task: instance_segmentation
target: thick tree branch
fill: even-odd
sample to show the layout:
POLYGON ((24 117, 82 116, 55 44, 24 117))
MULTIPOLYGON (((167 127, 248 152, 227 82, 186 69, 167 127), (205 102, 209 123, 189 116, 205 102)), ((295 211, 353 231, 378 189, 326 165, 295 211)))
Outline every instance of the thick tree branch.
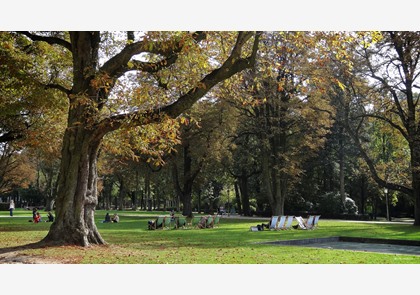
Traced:
POLYGON ((202 79, 197 87, 193 88, 189 92, 182 96, 174 103, 166 107, 162 108, 161 112, 165 113, 171 117, 176 117, 192 106, 198 99, 202 97, 213 87, 220 82, 247 68, 253 67, 255 63, 255 58, 257 53, 260 33, 257 33, 255 37, 253 49, 251 55, 246 58, 240 58, 243 45, 252 37, 252 32, 240 32, 235 45, 229 58, 225 61, 221 67, 213 71, 202 79))
POLYGON ((385 117, 373 114, 362 114, 364 115, 359 115, 352 118, 356 119, 358 118, 365 117, 374 118, 385 122, 387 123, 394 128, 398 130, 403 137, 408 141, 409 139, 409 137, 406 131, 402 127, 395 123, 391 120, 389 118, 385 118, 385 117))
POLYGON ((134 41, 135 38, 134 33, 133 31, 128 31, 126 32, 127 34, 127 41, 134 41))
MULTIPOLYGON (((142 41, 136 42, 129 44, 119 53, 110 59, 101 67, 100 71, 107 73, 111 77, 116 79, 128 71, 132 69, 128 67, 128 63, 132 57, 141 53, 151 53, 161 55, 167 58, 174 55, 179 53, 182 50, 184 43, 183 41, 174 41, 158 42, 150 41, 147 39, 143 39, 142 41)), ((206 37, 206 34, 202 32, 197 32, 192 35, 193 39, 198 42, 202 40, 206 37)))
POLYGON ((360 141, 359 137, 357 133, 353 131, 349 124, 348 119, 346 119, 344 125, 348 133, 353 140, 361 155, 365 161, 371 173, 373 178, 378 185, 393 190, 399 191, 411 196, 413 192, 412 188, 397 184, 388 182, 381 178, 378 173, 376 169, 375 165, 373 161, 369 156, 366 151, 363 147, 360 141))
POLYGON ((165 68, 175 63, 178 58, 178 54, 174 54, 157 62, 155 63, 146 62, 142 62, 137 60, 130 61, 130 66, 121 66, 120 71, 115 73, 116 76, 119 76, 124 73, 128 71, 134 70, 146 72, 151 73, 156 73, 165 68))
POLYGON ((55 89, 60 91, 67 95, 69 95, 71 92, 71 90, 64 87, 64 86, 57 84, 47 84, 43 86, 47 89, 55 89))
POLYGON ((14 131, 16 132, 8 132, 1 135, 0 136, 0 143, 11 142, 15 140, 17 140, 23 138, 23 133, 14 131))
POLYGON ((371 77, 381 83, 384 88, 390 92, 394 100, 396 106, 398 110, 398 115, 400 116, 401 120, 406 128, 408 127, 407 116, 401 105, 398 95, 395 90, 384 78, 377 75, 375 70, 369 58, 369 54, 365 48, 365 53, 364 57, 367 63, 368 68, 370 72, 370 77, 371 77))
POLYGON ((72 47, 70 43, 60 38, 54 37, 41 36, 34 34, 31 33, 27 31, 18 31, 17 33, 24 35, 31 39, 33 41, 43 41, 51 45, 59 45, 69 50, 70 51, 72 51, 72 47))
POLYGON ((105 119, 98 124, 98 131, 97 136, 102 137, 107 133, 116 130, 120 128, 125 121, 130 120, 130 125, 138 126, 146 124, 160 122, 166 116, 174 118, 181 114, 207 93, 218 83, 247 68, 254 67, 259 41, 261 33, 243 32, 239 32, 236 43, 230 55, 220 68, 214 70, 207 75, 199 82, 197 86, 192 89, 173 103, 165 107, 153 110, 147 112, 143 111, 139 111, 134 113, 121 114, 105 119), (245 58, 241 58, 242 49, 244 44, 255 34, 254 42, 251 54, 245 58))

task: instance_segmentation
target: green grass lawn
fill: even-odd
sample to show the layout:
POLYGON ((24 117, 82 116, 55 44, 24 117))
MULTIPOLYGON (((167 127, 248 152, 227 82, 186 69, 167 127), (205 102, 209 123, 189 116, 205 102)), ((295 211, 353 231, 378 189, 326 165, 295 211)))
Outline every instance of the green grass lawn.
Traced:
MULTIPOLYGON (((160 212, 139 212, 125 211, 117 212, 120 216, 120 223, 101 223, 106 212, 98 210, 96 214, 96 222, 101 235, 110 244, 102 247, 52 247, 36 249, 21 250, 19 254, 48 259, 58 260, 62 263, 83 264, 420 264, 420 257, 415 256, 359 252, 344 250, 321 249, 291 246, 282 246, 259 244, 259 242, 320 237, 343 236, 394 239, 420 240, 420 228, 407 224, 389 224, 357 223, 341 221, 320 220, 318 229, 309 231, 301 230, 250 232, 249 227, 263 222, 267 222, 269 218, 253 219, 234 219, 222 218, 218 228, 208 229, 193 229, 161 230, 147 231, 147 221, 160 214, 160 212)), ((35 224, 27 221, 31 218, 31 212, 17 209, 11 219, 8 212, 0 212, 0 251, 6 252, 10 249, 39 241, 47 234, 50 224, 45 222, 35 224)), ((47 214, 42 211, 44 219, 47 214)))

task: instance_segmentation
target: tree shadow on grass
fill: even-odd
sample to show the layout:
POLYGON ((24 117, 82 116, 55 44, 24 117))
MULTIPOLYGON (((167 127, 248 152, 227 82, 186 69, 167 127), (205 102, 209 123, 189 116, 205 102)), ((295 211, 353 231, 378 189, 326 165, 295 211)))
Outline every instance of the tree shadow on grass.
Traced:
POLYGON ((41 241, 37 242, 28 244, 10 247, 2 248, 0 248, 0 255, 3 254, 5 254, 13 252, 17 252, 27 250, 31 250, 44 248, 52 246, 53 245, 46 244, 45 242, 41 241))
MULTIPOLYGON (((0 264, 57 264, 78 263, 77 257, 63 258, 65 257, 56 257, 54 258, 46 256, 41 250, 40 254, 28 253, 25 251, 30 250, 44 249, 51 248, 56 248, 58 249, 62 247, 65 249, 69 247, 72 249, 78 248, 85 249, 84 247, 80 246, 71 245, 63 243, 55 242, 46 242, 43 240, 33 243, 10 247, 0 248, 0 264)), ((99 245, 102 246, 108 246, 106 245, 99 245)))
POLYGON ((57 262, 43 258, 41 258, 28 254, 24 253, 25 250, 31 250, 44 248, 49 246, 44 243, 43 241, 22 245, 4 248, 0 248, 0 264, 27 264, 50 263, 57 263, 57 262))

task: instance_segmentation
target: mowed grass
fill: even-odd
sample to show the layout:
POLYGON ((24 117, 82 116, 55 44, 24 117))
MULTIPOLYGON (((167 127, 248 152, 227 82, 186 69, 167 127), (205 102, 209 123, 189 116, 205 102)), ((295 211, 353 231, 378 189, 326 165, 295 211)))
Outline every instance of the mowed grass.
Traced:
MULTIPOLYGON (((147 230, 147 221, 161 214, 161 212, 145 212, 119 211, 120 223, 101 223, 106 212, 99 210, 95 214, 97 227, 108 245, 84 248, 72 246, 50 247, 31 249, 21 249, 19 254, 44 259, 56 260, 61 263, 84 264, 420 264, 420 257, 416 256, 360 252, 345 250, 318 249, 304 247, 267 245, 260 242, 321 237, 342 236, 394 239, 420 240, 420 228, 407 224, 380 224, 325 220, 320 219, 319 228, 311 231, 299 230, 250 232, 248 227, 268 221, 268 218, 252 219, 244 219, 222 218, 218 228, 208 229, 147 230)), ((8 217, 8 212, 0 212, 0 253, 9 253, 16 247, 38 242, 47 234, 50 224, 45 222, 35 224, 27 221, 31 218, 31 211, 15 210, 14 217, 8 217)), ((42 217, 47 215, 43 211, 42 217)))

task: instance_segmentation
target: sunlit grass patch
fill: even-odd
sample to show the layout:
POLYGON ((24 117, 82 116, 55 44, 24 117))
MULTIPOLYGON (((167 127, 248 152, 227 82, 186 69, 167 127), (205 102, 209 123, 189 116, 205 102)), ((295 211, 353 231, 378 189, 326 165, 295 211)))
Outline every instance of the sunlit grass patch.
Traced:
MULTIPOLYGON (((416 256, 373 253, 341 250, 306 248, 294 246, 267 245, 260 243, 273 241, 340 236, 420 240, 420 229, 409 224, 388 224, 358 223, 320 219, 319 228, 315 230, 299 230, 251 232, 248 227, 267 222, 268 218, 246 219, 238 219, 222 218, 219 228, 207 229, 193 229, 147 230, 147 221, 161 214, 156 212, 139 212, 125 211, 117 212, 120 216, 120 223, 101 223, 106 211, 97 211, 95 216, 98 229, 108 245, 85 248, 72 246, 51 247, 34 249, 19 249, 20 255, 27 255, 42 259, 54 260, 60 263, 87 264, 399 264, 420 263, 420 257, 416 256)), ((0 253, 7 253, 18 247, 39 241, 46 235, 51 224, 46 222, 35 224, 27 221, 28 212, 16 210, 15 217, 7 217, 8 212, 0 212, 0 253)))

